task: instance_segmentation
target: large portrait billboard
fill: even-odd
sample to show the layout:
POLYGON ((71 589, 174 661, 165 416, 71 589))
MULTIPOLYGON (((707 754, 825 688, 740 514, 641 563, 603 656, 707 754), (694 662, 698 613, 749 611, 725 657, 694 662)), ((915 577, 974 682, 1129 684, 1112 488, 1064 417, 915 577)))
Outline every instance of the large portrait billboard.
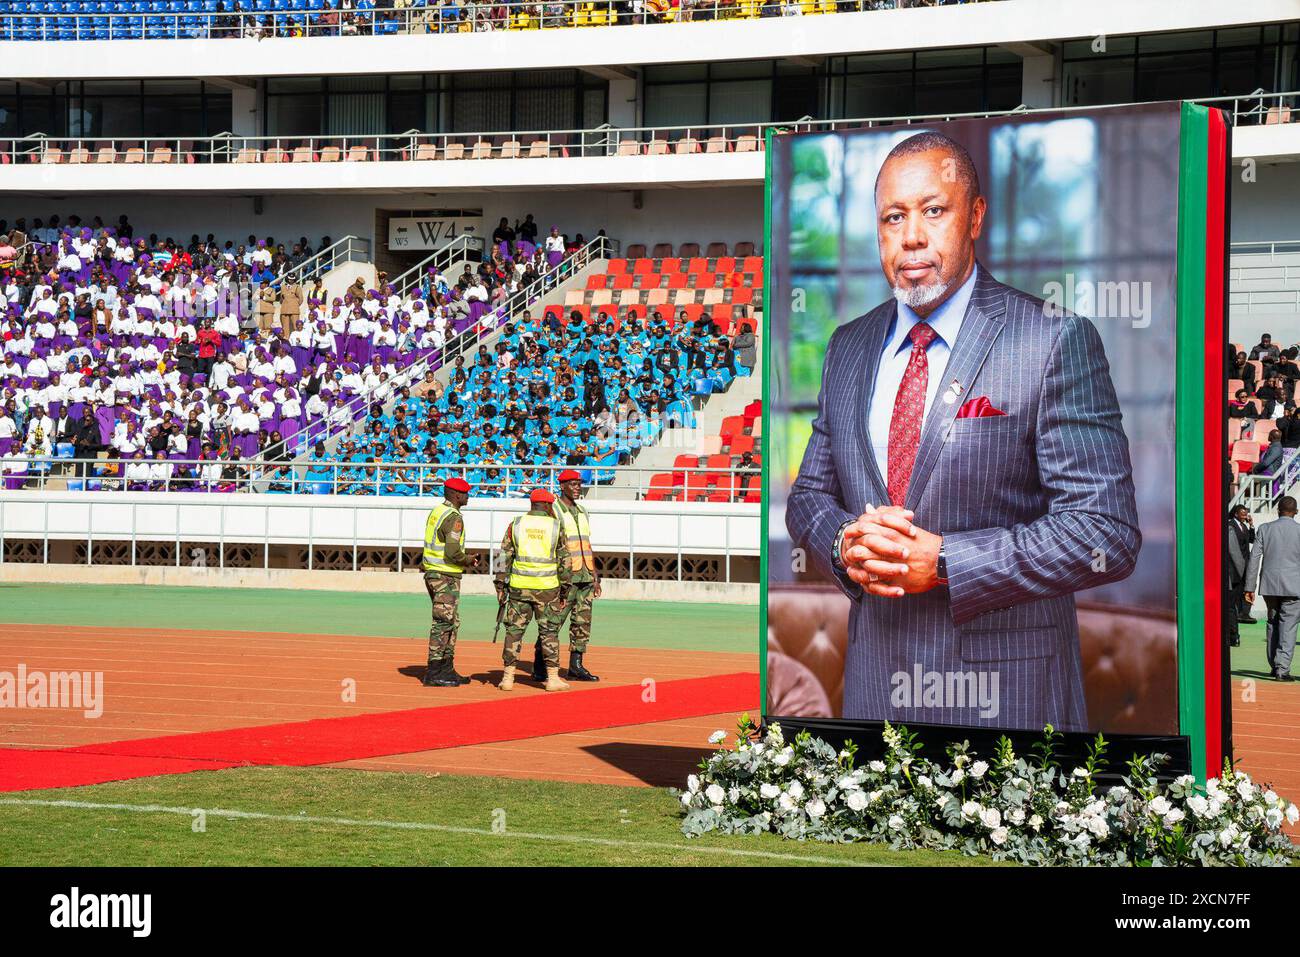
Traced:
POLYGON ((1006 729, 1177 735, 1180 731, 1176 485, 1176 360, 1180 227, 1181 112, 1178 103, 776 136, 769 150, 768 420, 764 437, 768 481, 765 692, 768 715, 1006 729))

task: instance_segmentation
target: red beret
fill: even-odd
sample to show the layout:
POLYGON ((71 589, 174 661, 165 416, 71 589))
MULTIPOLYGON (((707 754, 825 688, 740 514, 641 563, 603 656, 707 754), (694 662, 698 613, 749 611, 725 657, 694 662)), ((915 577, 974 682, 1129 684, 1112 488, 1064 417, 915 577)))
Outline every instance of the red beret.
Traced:
POLYGON ((578 471, 570 469, 560 472, 558 479, 561 482, 565 482, 574 480, 581 481, 582 476, 578 471))
POLYGON ((532 504, 547 503, 553 503, 555 500, 554 495, 548 490, 544 488, 534 488, 530 494, 530 500, 532 504))
POLYGON ((471 488, 468 482, 463 479, 458 477, 454 477, 445 481, 444 488, 446 490, 469 493, 471 488))

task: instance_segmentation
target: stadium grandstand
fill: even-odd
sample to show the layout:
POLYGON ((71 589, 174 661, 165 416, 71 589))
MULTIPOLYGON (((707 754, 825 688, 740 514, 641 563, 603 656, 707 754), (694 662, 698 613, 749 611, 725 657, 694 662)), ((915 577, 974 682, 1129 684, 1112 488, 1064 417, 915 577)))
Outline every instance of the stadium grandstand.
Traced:
MULTIPOLYGON (((4 315, 0 436, 6 494, 18 501, 108 501, 167 493, 177 500, 415 504, 455 474, 507 508, 566 468, 580 469, 595 504, 670 517, 722 508, 752 522, 761 506, 765 138, 772 129, 833 130, 1178 98, 1216 103, 1233 117, 1237 161, 1256 164, 1256 179, 1234 191, 1234 326, 1276 322, 1279 339, 1297 312, 1285 248, 1288 208, 1300 194, 1300 126, 1294 122, 1299 26, 1289 3, 1267 0, 1238 9, 1207 2, 1134 5, 1101 0, 1084 10, 1043 0, 955 3, 860 0, 497 3, 373 3, 369 0, 0 3, 0 41, 10 73, 0 84, 4 315)), ((1289 473, 1273 471, 1267 428, 1236 411, 1228 455, 1240 495, 1262 504, 1289 473)), ((1285 437, 1296 384, 1283 348, 1278 365, 1252 353, 1246 400, 1285 437)), ((43 556, 54 519, 25 517, 43 556)), ((679 530, 655 540, 659 554, 693 549, 679 530)), ((168 529, 174 561, 189 534, 183 513, 168 529)))

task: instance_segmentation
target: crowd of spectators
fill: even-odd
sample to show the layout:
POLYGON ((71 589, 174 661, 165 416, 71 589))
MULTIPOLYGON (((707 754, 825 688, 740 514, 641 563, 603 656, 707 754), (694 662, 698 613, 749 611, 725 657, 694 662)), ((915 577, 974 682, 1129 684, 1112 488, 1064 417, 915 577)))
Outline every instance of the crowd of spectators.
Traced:
POLYGON ((130 488, 233 487, 229 462, 286 461, 317 438, 345 429, 366 411, 367 401, 385 402, 408 383, 410 367, 422 358, 437 359, 455 335, 493 326, 504 317, 511 293, 544 276, 554 278, 570 244, 553 228, 553 242, 538 245, 521 239, 495 245, 486 260, 450 281, 435 269, 402 294, 381 273, 373 289, 359 282, 326 303, 318 276, 303 282, 295 269, 307 263, 313 246, 304 238, 286 248, 272 237, 219 245, 213 236, 183 246, 170 238, 139 237, 124 216, 115 227, 55 217, 0 223, 0 287, 5 305, 0 321, 0 452, 9 485, 62 450, 80 459, 107 455, 107 475, 130 488))
POLYGON ((477 0, 299 0, 168 0, 164 5, 137 0, 116 0, 93 12, 76 2, 63 7, 55 1, 36 10, 23 3, 6 3, 0 13, 0 39, 124 39, 278 37, 372 35, 437 32, 473 32, 509 29, 801 16, 817 14, 953 5, 974 0, 579 0, 481 2, 477 0), (9 20, 2 13, 27 14, 9 20), (78 18, 61 14, 90 14, 78 18))
POLYGON ((611 481, 613 465, 627 464, 641 447, 656 443, 666 428, 695 426, 692 397, 725 391, 735 377, 752 374, 753 353, 742 353, 704 317, 693 322, 664 308, 641 321, 589 325, 576 311, 564 322, 553 313, 536 317, 528 311, 506 324, 492 350, 483 344, 471 363, 457 357, 446 386, 430 372, 422 382, 402 387, 392 413, 374 405, 356 435, 331 452, 322 444, 312 452, 303 481, 361 494, 415 495, 457 475, 469 481, 478 497, 525 495, 533 486, 552 483, 562 468, 584 469, 588 482, 611 481), (438 463, 471 463, 468 467, 438 463))
POLYGON ((1300 382, 1300 344, 1283 349, 1273 342, 1271 335, 1265 334, 1249 351, 1236 351, 1229 370, 1229 379, 1233 388, 1228 404, 1229 419, 1241 420, 1241 425, 1232 429, 1240 439, 1258 444, 1259 459, 1255 462, 1241 462, 1239 467, 1257 475, 1273 475, 1279 471, 1289 451, 1300 448, 1300 410, 1295 399, 1297 382, 1300 382))
POLYGON ((400 293, 382 272, 373 289, 360 280, 327 303, 318 277, 299 275, 317 247, 304 237, 287 246, 269 237, 239 243, 194 235, 187 246, 155 235, 139 238, 125 216, 114 225, 55 217, 0 223, 0 279, 5 307, 0 319, 0 458, 9 488, 61 457, 100 461, 78 467, 78 480, 103 488, 232 490, 256 478, 259 490, 420 494, 454 473, 464 476, 488 495, 525 491, 561 467, 584 467, 599 482, 671 427, 695 425, 692 398, 723 390, 754 367, 753 332, 747 327, 731 340, 703 316, 694 321, 663 306, 644 320, 600 321, 513 309, 512 295, 540 281, 560 281, 567 258, 586 244, 552 226, 544 237, 532 217, 499 223, 484 261, 451 278, 433 269, 400 293), (452 338, 502 326, 493 348, 458 356, 441 378, 434 373, 452 338), (310 449, 305 465, 290 464, 310 449))

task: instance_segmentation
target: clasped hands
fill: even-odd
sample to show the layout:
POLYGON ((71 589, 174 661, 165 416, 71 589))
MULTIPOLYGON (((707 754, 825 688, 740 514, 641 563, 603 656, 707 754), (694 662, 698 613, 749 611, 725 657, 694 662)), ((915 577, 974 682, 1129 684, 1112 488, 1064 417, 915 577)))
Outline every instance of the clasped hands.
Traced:
POLYGON ((913 512, 897 506, 875 507, 868 505, 861 516, 846 529, 842 540, 840 557, 849 578, 873 595, 894 598, 928 591, 938 584, 937 565, 942 537, 912 524, 913 512))

